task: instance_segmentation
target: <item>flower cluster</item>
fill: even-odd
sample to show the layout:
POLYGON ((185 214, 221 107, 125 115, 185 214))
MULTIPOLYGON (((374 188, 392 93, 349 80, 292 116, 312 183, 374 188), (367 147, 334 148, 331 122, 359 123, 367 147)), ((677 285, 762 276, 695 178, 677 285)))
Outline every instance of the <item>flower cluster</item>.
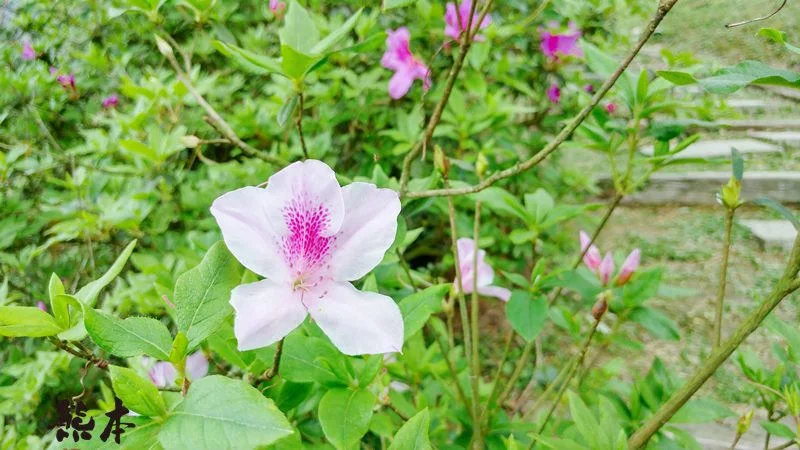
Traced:
MULTIPOLYGON (((457 10, 456 4, 450 2, 446 4, 445 21, 445 35, 454 40, 458 40, 469 25, 470 21, 470 12, 472 9, 472 0, 465 0, 460 3, 457 10)), ((469 31, 473 32, 477 29, 483 29, 489 26, 492 21, 490 16, 485 16, 483 20, 478 23, 480 19, 480 15, 477 9, 472 16, 472 29, 469 31)), ((474 40, 479 41, 486 39, 482 36, 476 35, 474 40)))
POLYGON ((540 48, 545 57, 551 62, 557 62, 568 56, 583 57, 583 52, 578 43, 581 33, 573 22, 570 22, 567 29, 563 30, 558 23, 550 22, 547 28, 540 28, 540 48))
MULTIPOLYGON (((608 286, 612 280, 613 275, 615 270, 615 266, 611 252, 607 252, 605 256, 601 258, 601 253, 597 246, 591 243, 591 238, 584 231, 580 231, 580 237, 581 251, 584 252, 583 263, 598 276, 603 286, 608 286)), ((641 252, 639 248, 635 249, 627 256, 616 277, 615 283, 618 287, 628 282, 640 265, 641 252)))

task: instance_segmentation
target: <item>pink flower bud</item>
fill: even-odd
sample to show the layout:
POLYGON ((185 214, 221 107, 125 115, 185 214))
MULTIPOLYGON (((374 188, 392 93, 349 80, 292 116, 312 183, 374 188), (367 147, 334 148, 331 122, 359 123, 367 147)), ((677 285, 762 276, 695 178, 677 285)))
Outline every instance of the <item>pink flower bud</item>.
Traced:
POLYGON ((640 264, 641 254, 640 249, 636 248, 627 257, 622 266, 619 274, 615 283, 619 286, 623 285, 628 282, 634 273, 638 268, 640 264))
POLYGON ((584 231, 580 231, 580 235, 581 251, 584 252, 583 261, 590 270, 595 271, 599 268, 601 261, 601 255, 599 249, 594 245, 590 246, 591 238, 584 231))
POLYGON ((557 84, 554 83, 547 89, 546 94, 547 96, 550 101, 555 104, 559 103, 560 99, 560 93, 561 95, 560 89, 557 84))
POLYGON ((281 19, 286 8, 285 2, 277 0, 269 0, 269 6, 270 10, 277 16, 281 19))
POLYGON ((45 303, 41 301, 38 301, 37 303, 37 307, 41 310, 45 312, 47 312, 47 307, 45 303))
POLYGON ((612 114, 617 110, 617 106, 615 103, 611 102, 610 102, 606 104, 605 109, 607 113, 612 114))
POLYGON ((119 99, 117 94, 113 94, 103 100, 102 103, 102 107, 106 109, 115 108, 119 105, 119 99))
POLYGON ((594 87, 592 84, 588 84, 584 86, 584 91, 588 93, 593 93, 594 91, 594 87))
POLYGON ((600 277, 603 286, 607 286, 615 269, 614 261, 610 252, 607 252, 605 256, 601 262, 598 269, 598 274, 600 277))

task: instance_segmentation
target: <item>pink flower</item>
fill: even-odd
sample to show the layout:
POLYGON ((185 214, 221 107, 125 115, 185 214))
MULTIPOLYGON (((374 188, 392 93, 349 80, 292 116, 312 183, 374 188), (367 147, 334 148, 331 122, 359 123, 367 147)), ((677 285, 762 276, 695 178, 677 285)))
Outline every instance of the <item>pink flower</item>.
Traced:
POLYGON ((235 310, 234 331, 240 351, 268 346, 284 337, 303 322, 308 314, 342 353, 351 355, 399 352, 403 344, 404 324, 399 308, 391 298, 374 292, 359 291, 350 283, 364 276, 379 263, 395 238, 400 202, 397 192, 367 183, 355 182, 341 188, 333 170, 320 160, 293 163, 270 177, 266 188, 246 187, 222 195, 212 203, 211 212, 216 219, 228 248, 243 265, 266 279, 236 287, 231 294, 231 304, 235 310))
POLYGON ((119 99, 117 94, 112 94, 104 99, 102 102, 102 107, 106 109, 112 108, 116 108, 119 104, 119 99))
POLYGON ((427 91, 431 85, 430 73, 428 67, 410 52, 410 33, 406 27, 401 27, 395 31, 387 30, 387 37, 386 41, 387 49, 382 58, 381 63, 385 68, 395 71, 389 83, 388 91, 392 99, 398 99, 405 96, 416 78, 423 81, 423 89, 427 91))
POLYGON ((37 58, 37 54, 34 48, 28 43, 24 43, 22 49, 21 56, 23 60, 33 60, 37 58))
POLYGON ((605 105, 605 109, 607 113, 612 114, 617 110, 617 106, 615 103, 611 102, 610 102, 605 105))
POLYGON ((546 94, 547 96, 550 101, 555 104, 559 103, 560 99, 560 93, 561 95, 560 89, 557 84, 554 83, 547 89, 546 94))
POLYGON ((76 88, 75 77, 73 73, 68 75, 64 74, 60 74, 56 68, 52 67, 50 69, 50 73, 56 77, 56 81, 65 89, 72 90, 74 91, 76 88))
POLYGON ((276 0, 270 0, 269 3, 269 7, 272 12, 277 16, 281 16, 286 8, 286 4, 282 1, 276 0))
POLYGON ((636 248, 630 253, 624 261, 616 280, 616 284, 619 286, 623 285, 628 282, 640 265, 641 255, 640 249, 636 248))
MULTIPOLYGON (((445 35, 457 41, 469 25, 469 17, 472 6, 472 0, 464 0, 460 3, 457 14, 455 4, 451 2, 446 4, 445 23, 445 35)), ((480 15, 477 6, 472 19, 472 32, 477 28, 483 29, 489 26, 492 21, 489 15, 485 16, 479 25, 478 22, 480 15)), ((475 41, 481 41, 485 38, 479 35, 475 35, 475 41)))
POLYGON ((584 91, 588 93, 593 93, 594 91, 594 86, 591 84, 586 84, 584 87, 584 91))
MULTIPOLYGON (((475 282, 475 276, 474 269, 476 245, 474 239, 464 238, 460 238, 457 242, 457 247, 462 289, 465 294, 472 293, 475 282)), ((485 296, 495 297, 504 301, 508 301, 511 295, 509 290, 501 287, 491 286, 494 276, 494 271, 485 261, 486 252, 483 250, 478 250, 477 259, 477 283, 478 293, 485 296)))
POLYGON ((579 57, 583 56, 583 51, 578 45, 578 40, 581 35, 574 22, 570 22, 567 30, 561 29, 557 23, 551 22, 546 29, 540 29, 540 34, 541 40, 540 47, 545 56, 549 61, 554 62, 558 61, 560 57, 573 56, 579 57))
MULTIPOLYGON (((153 384, 160 388, 171 386, 175 384, 178 374, 177 370, 171 362, 160 361, 154 363, 150 369, 148 374, 153 384)), ((186 373, 188 378, 193 381, 203 377, 208 373, 209 367, 209 363, 202 351, 198 351, 186 358, 186 373)), ((146 365, 150 360, 150 358, 145 357, 146 365)))
POLYGON ((601 261, 601 255, 599 249, 593 243, 587 251, 587 247, 590 245, 591 239, 586 232, 582 231, 579 234, 581 246, 581 251, 584 252, 583 261, 590 270, 595 271, 599 268, 601 261))
POLYGON ((615 265, 612 256, 610 252, 607 252, 605 256, 601 262, 598 269, 598 274, 603 285, 603 286, 607 286, 615 269, 615 265))
POLYGON ((47 312, 47 307, 45 303, 41 301, 38 301, 37 303, 37 307, 41 310, 45 312, 47 312))

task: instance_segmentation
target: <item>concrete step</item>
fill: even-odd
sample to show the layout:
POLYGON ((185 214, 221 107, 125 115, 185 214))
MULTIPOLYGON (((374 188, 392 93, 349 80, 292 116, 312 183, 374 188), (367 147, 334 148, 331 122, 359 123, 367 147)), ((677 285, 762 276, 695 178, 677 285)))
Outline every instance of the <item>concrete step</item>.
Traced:
POLYGON ((785 220, 764 220, 744 219, 737 222, 747 228, 760 243, 766 247, 779 247, 790 251, 798 234, 792 223, 785 220))
MULTIPOLYGON (((781 147, 755 139, 731 139, 727 140, 701 140, 692 144, 674 157, 679 159, 696 158, 710 158, 729 157, 732 148, 736 148, 741 154, 754 153, 779 153, 783 151, 781 147)), ((653 155, 654 149, 651 144, 639 150, 644 154, 649 156, 653 155)))
POLYGON ((786 147, 796 148, 800 146, 800 131, 749 131, 748 136, 757 139, 768 141, 786 147))
POLYGON ((729 108, 738 109, 748 113, 769 110, 775 110, 791 106, 781 100, 777 100, 773 98, 734 98, 728 100, 725 102, 729 108))
POLYGON ((729 120, 722 119, 715 121, 685 120, 667 121, 678 124, 685 124, 689 130, 713 130, 717 129, 736 130, 793 130, 800 129, 800 119, 794 118, 763 118, 759 119, 729 120))
MULTIPOLYGON (((718 172, 662 173, 654 174, 640 192, 627 196, 624 202, 629 204, 652 205, 678 204, 683 205, 711 205, 717 203, 716 196, 723 185, 727 183, 731 175, 729 171, 718 172)), ((750 199, 767 197, 784 204, 800 204, 800 172, 755 172, 745 172, 742 187, 742 199, 750 199)), ((598 186, 607 193, 613 191, 613 184, 609 175, 598 179, 598 186)))

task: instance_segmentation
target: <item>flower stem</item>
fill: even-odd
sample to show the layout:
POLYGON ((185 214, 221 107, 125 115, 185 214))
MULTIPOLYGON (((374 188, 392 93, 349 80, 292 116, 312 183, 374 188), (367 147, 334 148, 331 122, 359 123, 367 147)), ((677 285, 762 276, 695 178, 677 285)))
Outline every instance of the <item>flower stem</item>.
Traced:
POLYGON ((796 277, 800 269, 800 234, 795 240, 789 261, 783 275, 767 298, 754 310, 749 315, 728 340, 715 349, 703 364, 695 371, 694 375, 663 404, 660 409, 643 424, 628 440, 628 445, 631 450, 635 450, 644 447, 647 442, 704 384, 751 333, 756 330, 773 309, 778 306, 785 297, 800 288, 800 280, 796 277))
POLYGON ((725 227, 719 281, 716 299, 716 312, 714 325, 713 348, 715 349, 719 347, 721 342, 722 328, 722 319, 728 268, 729 256, 731 241, 731 234, 735 209, 729 208, 726 213, 725 222, 725 227))
POLYGON ((472 342, 471 347, 472 351, 471 364, 472 372, 470 377, 471 381, 473 402, 473 417, 477 419, 473 424, 473 439, 475 447, 480 448, 480 442, 482 438, 482 428, 479 395, 479 387, 481 372, 479 357, 479 306, 478 283, 478 261, 480 230, 481 204, 480 201, 476 201, 474 216, 474 226, 473 235, 474 243, 473 266, 472 268, 473 280, 470 310, 471 314, 470 331, 472 342))
POLYGON ((434 329, 433 333, 436 337, 436 339, 444 358, 459 397, 462 402, 468 410, 472 410, 471 404, 458 379, 457 371, 454 364, 449 357, 449 348, 446 338, 437 334, 434 329))
POLYGON ((302 126, 302 122, 304 107, 304 95, 302 91, 298 93, 299 100, 298 113, 296 120, 296 126, 298 130, 299 137, 303 153, 305 159, 309 158, 308 150, 307 149, 302 126))
MULTIPOLYGON (((542 434, 545 429, 548 422, 561 400, 572 379, 582 365, 589 347, 600 323, 603 315, 596 318, 590 331, 583 343, 578 354, 568 363, 567 367, 569 367, 566 378, 556 394, 555 398, 542 423, 537 433, 538 435, 542 434)), ((535 437, 528 449, 532 449, 537 441, 535 437)))
POLYGON ((281 339, 277 344, 273 360, 272 366, 268 369, 259 377, 259 381, 268 381, 275 377, 279 372, 280 364, 281 362, 284 343, 284 339, 281 339))
POLYGON ((109 361, 97 357, 85 348, 81 349, 77 349, 69 345, 69 341, 63 341, 53 336, 48 337, 48 339, 54 346, 74 356, 85 360, 103 370, 108 370, 109 361))

